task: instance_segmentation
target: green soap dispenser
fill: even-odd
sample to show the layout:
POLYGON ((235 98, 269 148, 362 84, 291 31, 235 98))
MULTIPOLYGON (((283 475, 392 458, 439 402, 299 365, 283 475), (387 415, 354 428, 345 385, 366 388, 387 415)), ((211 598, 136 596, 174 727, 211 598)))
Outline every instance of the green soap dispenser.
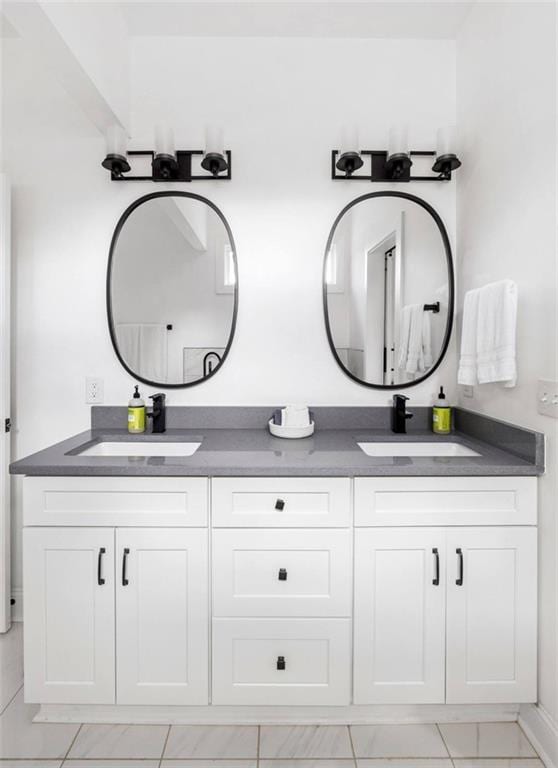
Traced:
POLYGON ((441 386, 438 398, 433 407, 432 412, 432 428, 434 433, 445 435, 451 433, 451 408, 446 401, 446 396, 441 386))
POLYGON ((146 411, 145 404, 139 392, 139 385, 136 385, 134 393, 128 404, 128 431, 133 434, 137 434, 145 432, 146 418, 146 411))

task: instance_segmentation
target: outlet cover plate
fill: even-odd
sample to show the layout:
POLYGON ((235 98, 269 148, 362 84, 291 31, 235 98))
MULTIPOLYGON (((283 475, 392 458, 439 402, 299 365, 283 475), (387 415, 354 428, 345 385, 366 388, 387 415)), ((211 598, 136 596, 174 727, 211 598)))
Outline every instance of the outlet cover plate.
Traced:
POLYGON ((103 379, 92 377, 87 377, 85 384, 85 400, 86 404, 102 404, 104 401, 104 384, 103 379))
POLYGON ((539 380, 537 387, 537 407, 538 413, 544 415, 555 418, 558 418, 558 382, 547 380, 539 380))

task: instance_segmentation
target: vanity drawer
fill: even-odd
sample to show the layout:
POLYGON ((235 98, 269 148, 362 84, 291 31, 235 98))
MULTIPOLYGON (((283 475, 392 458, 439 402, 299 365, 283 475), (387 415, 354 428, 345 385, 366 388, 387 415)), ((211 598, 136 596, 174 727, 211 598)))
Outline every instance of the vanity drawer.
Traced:
POLYGON ((213 562, 214 616, 322 617, 332 616, 349 617, 351 613, 352 534, 350 530, 215 530, 213 534, 213 562))
POLYGON ((208 478, 80 477, 28 477, 24 479, 23 492, 24 525, 73 526, 139 526, 206 527, 208 523, 208 478))
POLYGON ((212 504, 213 526, 218 527, 287 527, 292 528, 307 527, 348 527, 351 523, 351 482, 349 478, 213 478, 212 483, 212 504))
POLYGON ((356 478, 354 482, 355 526, 368 527, 373 526, 504 525, 537 525, 537 480, 533 477, 460 477, 408 478, 356 478))
POLYGON ((349 619, 213 619, 213 704, 343 705, 350 704, 351 631, 349 619))

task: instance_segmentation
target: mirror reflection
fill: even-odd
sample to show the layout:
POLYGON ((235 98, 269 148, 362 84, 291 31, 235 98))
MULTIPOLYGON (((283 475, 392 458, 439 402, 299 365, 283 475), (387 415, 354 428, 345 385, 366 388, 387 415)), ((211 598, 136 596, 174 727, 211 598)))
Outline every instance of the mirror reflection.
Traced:
POLYGON ((427 376, 444 354, 451 327, 453 308, 453 270, 446 232, 436 213, 424 202, 403 193, 374 193, 352 202, 338 220, 329 238, 324 267, 324 298, 328 336, 337 360, 347 373, 362 383, 379 387, 409 385, 427 376))
POLYGON ((222 363, 232 339, 236 309, 237 281, 236 258, 231 233, 222 215, 209 201, 186 193, 174 192, 149 195, 137 201, 124 215, 118 225, 111 249, 108 281, 109 321, 113 343, 120 360, 136 379, 164 387, 177 387, 195 384, 214 374, 222 363))

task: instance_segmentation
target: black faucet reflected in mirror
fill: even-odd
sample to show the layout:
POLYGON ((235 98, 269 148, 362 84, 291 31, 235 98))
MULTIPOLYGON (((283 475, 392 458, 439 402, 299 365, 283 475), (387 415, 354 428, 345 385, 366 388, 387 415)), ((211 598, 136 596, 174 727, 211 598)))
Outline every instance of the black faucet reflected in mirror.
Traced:
POLYGON ((166 429, 166 408, 165 401, 167 396, 163 393, 157 393, 149 397, 153 400, 153 408, 147 413, 148 417, 152 418, 153 424, 152 429, 152 433, 163 433, 166 429))
POLYGON ((412 418, 413 414, 408 412, 406 408, 406 402, 410 399, 403 395, 397 394, 393 396, 393 402, 391 415, 392 431, 399 434, 406 434, 406 421, 411 418, 412 418))
POLYGON ((221 357, 217 352, 211 351, 204 356, 203 361, 203 378, 207 377, 209 374, 213 372, 214 368, 213 364, 216 360, 218 366, 221 362, 221 357))

